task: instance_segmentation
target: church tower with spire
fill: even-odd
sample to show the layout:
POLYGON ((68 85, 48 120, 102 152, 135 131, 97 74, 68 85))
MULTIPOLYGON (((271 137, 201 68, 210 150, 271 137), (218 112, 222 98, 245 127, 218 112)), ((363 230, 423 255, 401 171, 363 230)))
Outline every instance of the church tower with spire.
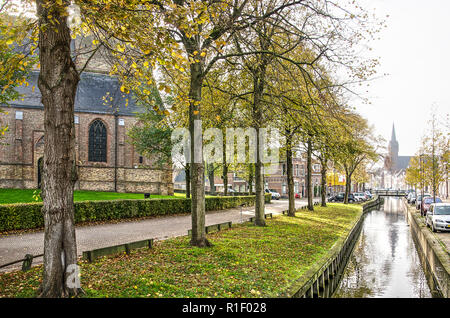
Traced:
POLYGON ((388 148, 392 166, 395 169, 397 166, 398 161, 399 145, 397 139, 396 141, 395 127, 393 123, 392 129, 392 133, 388 148))

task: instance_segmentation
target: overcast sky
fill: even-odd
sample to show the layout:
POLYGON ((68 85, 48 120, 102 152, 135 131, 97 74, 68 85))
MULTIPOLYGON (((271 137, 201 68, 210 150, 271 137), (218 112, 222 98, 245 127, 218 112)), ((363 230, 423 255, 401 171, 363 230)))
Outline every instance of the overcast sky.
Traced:
POLYGON ((390 140, 393 121, 395 125, 400 155, 414 155, 418 148, 421 137, 425 130, 431 109, 434 102, 441 119, 450 112, 450 0, 358 0, 375 10, 378 16, 387 17, 387 27, 381 32, 381 40, 371 43, 374 54, 380 58, 379 74, 388 73, 387 76, 372 82, 365 96, 371 99, 372 105, 361 104, 357 106, 358 111, 370 120, 368 121, 375 126, 376 133, 382 135, 386 140, 390 140))

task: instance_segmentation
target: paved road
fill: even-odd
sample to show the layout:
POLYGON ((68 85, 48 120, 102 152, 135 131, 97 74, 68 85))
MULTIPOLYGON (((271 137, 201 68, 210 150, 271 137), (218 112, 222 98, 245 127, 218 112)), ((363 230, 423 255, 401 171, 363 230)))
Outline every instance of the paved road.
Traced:
MULTIPOLYGON (((76 227, 77 247, 80 256, 83 251, 126 243, 136 241, 153 238, 157 240, 162 240, 173 237, 186 235, 191 226, 191 215, 183 215, 181 216, 172 216, 147 219, 137 221, 123 222, 115 224, 105 224, 76 227)), ((0 265, 8 263, 22 258, 27 254, 37 255, 43 253, 43 242, 44 236, 43 232, 34 232, 0 237, 0 265)), ((206 216, 206 225, 221 223, 231 221, 234 223, 240 223, 242 218, 245 222, 249 217, 254 216, 254 207, 243 208, 242 217, 240 212, 240 208, 218 211, 208 212, 206 216)), ((271 212, 275 214, 279 214, 288 208, 288 200, 282 199, 266 205, 266 213, 271 212)), ((21 263, 0 269, 0 272, 10 271, 21 267, 21 263)), ((306 201, 297 199, 296 202, 296 208, 306 205, 306 201)), ((42 257, 34 259, 32 264, 38 264, 42 261, 42 257)))

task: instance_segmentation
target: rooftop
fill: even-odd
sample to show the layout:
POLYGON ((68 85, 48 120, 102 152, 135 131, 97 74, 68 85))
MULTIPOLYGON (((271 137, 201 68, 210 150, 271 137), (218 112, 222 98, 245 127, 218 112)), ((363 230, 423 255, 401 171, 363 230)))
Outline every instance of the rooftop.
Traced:
MULTIPOLYGON (((115 78, 105 74, 87 72, 83 72, 77 90, 75 101, 75 112, 83 112, 103 114, 114 114, 116 109, 119 115, 133 116, 141 110, 131 95, 120 92, 120 82, 115 78), (128 98, 128 105, 125 104, 128 98)), ((10 107, 33 108, 43 108, 41 101, 41 94, 38 87, 38 80, 39 72, 33 70, 28 77, 29 86, 23 85, 16 90, 23 96, 19 99, 9 103, 10 107)))

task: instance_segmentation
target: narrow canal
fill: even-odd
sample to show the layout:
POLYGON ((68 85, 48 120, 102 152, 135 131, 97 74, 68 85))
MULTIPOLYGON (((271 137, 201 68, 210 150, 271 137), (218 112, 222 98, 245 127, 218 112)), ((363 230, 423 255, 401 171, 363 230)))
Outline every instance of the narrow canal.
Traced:
POLYGON ((343 298, 349 297, 362 298, 376 297, 429 298, 437 295, 428 285, 426 276, 421 263, 403 208, 403 204, 400 198, 385 198, 385 204, 378 210, 371 211, 366 215, 360 235, 345 269, 340 277, 340 281, 332 297, 343 298))

